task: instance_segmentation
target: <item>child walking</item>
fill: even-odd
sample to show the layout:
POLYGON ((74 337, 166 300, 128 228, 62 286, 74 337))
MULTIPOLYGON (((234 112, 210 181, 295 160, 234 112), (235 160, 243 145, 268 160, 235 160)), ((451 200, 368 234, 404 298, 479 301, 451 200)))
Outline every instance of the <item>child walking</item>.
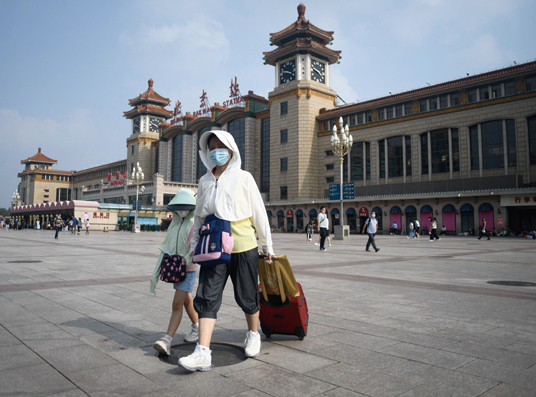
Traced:
POLYGON ((170 355, 171 342, 181 322, 184 308, 192 323, 190 332, 183 339, 188 342, 196 342, 198 338, 198 315, 193 306, 192 293, 199 269, 199 265, 192 263, 192 258, 189 254, 189 243, 192 236, 191 232, 194 224, 194 212, 196 200, 194 191, 188 189, 181 189, 171 201, 167 208, 173 212, 173 218, 164 241, 160 247, 161 253, 151 279, 150 290, 155 295, 155 289, 159 278, 162 259, 165 253, 172 255, 179 255, 185 258, 187 266, 186 279, 182 282, 173 284, 175 291, 172 307, 172 312, 166 335, 154 343, 153 348, 162 354, 170 355))

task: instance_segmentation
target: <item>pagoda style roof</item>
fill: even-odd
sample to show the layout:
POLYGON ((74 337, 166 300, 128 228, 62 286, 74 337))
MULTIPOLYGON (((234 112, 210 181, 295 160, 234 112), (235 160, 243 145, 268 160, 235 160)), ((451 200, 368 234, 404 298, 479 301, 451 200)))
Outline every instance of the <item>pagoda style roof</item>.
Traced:
POLYGON ((71 171, 51 170, 46 170, 38 168, 35 168, 31 170, 24 170, 23 172, 19 173, 18 172, 18 177, 20 177, 24 175, 43 174, 52 175, 73 175, 75 171, 71 171))
POLYGON ((140 104, 135 107, 129 111, 123 112, 125 117, 131 119, 138 115, 145 114, 149 114, 162 116, 168 118, 172 117, 173 112, 168 110, 163 107, 155 105, 149 104, 140 104))
POLYGON ((41 153, 41 148, 38 148, 38 153, 33 156, 21 161, 21 164, 24 164, 36 162, 53 164, 57 164, 57 160, 54 160, 48 157, 41 153))
POLYGON ((145 92, 134 98, 129 100, 129 104, 132 106, 136 106, 137 104, 142 103, 153 102, 167 107, 170 103, 170 99, 163 97, 154 91, 153 86, 154 82, 151 78, 148 82, 148 88, 145 92))
POLYGON ((298 16, 297 21, 280 31, 275 33, 270 33, 270 40, 272 45, 278 46, 278 48, 270 52, 263 52, 266 63, 275 66, 276 62, 292 54, 308 52, 328 61, 331 64, 338 62, 341 51, 334 51, 325 46, 330 44, 333 39, 333 32, 320 29, 305 19, 304 15, 306 7, 301 3, 298 7, 298 16))

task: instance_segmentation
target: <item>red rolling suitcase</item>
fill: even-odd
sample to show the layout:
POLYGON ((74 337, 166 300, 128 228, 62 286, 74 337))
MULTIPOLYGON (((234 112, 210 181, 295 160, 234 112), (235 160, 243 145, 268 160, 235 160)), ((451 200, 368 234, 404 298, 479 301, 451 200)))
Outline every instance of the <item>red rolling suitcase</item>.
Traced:
POLYGON ((273 334, 296 335, 301 341, 307 335, 308 321, 308 310, 306 301, 301 284, 296 283, 299 292, 298 296, 292 297, 285 294, 278 263, 274 261, 277 279, 279 286, 280 295, 266 294, 265 281, 262 276, 260 279, 260 317, 261 329, 264 335, 268 338, 273 334))

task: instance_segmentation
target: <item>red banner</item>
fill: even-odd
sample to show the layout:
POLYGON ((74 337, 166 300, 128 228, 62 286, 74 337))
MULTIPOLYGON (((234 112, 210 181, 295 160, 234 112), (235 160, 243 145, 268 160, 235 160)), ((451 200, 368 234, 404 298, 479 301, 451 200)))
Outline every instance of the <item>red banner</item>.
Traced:
POLYGON ((368 209, 364 207, 363 207, 359 209, 359 217, 367 217, 369 216, 368 209))

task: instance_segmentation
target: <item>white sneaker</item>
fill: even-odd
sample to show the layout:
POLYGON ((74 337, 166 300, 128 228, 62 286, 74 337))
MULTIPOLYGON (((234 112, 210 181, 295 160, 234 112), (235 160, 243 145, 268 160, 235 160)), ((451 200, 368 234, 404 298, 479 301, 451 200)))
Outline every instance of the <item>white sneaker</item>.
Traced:
POLYGON ((164 354, 168 356, 170 355, 170 341, 166 338, 161 338, 161 339, 155 342, 153 346, 153 348, 161 354, 164 354))
POLYGON ((246 357, 256 357, 260 355, 261 343, 260 333, 256 332, 249 331, 246 335, 246 339, 244 343, 246 343, 246 346, 245 351, 246 357))
POLYGON ((331 244, 327 245, 330 247, 333 245, 331 244))
POLYGON ((196 348, 192 354, 186 357, 183 357, 178 360, 178 365, 179 365, 192 372, 197 371, 201 371, 203 372, 211 370, 211 350, 207 350, 203 351, 197 344, 196 348))
POLYGON ((310 238, 307 240, 312 241, 312 239, 310 238))
POLYGON ((442 239, 440 238, 438 238, 438 241, 442 239))
POLYGON ((320 245, 319 244, 315 242, 314 245, 316 246, 320 245))
POLYGON ((190 333, 186 335, 185 334, 184 340, 187 342, 197 342, 199 338, 199 331, 198 324, 192 324, 190 333))

